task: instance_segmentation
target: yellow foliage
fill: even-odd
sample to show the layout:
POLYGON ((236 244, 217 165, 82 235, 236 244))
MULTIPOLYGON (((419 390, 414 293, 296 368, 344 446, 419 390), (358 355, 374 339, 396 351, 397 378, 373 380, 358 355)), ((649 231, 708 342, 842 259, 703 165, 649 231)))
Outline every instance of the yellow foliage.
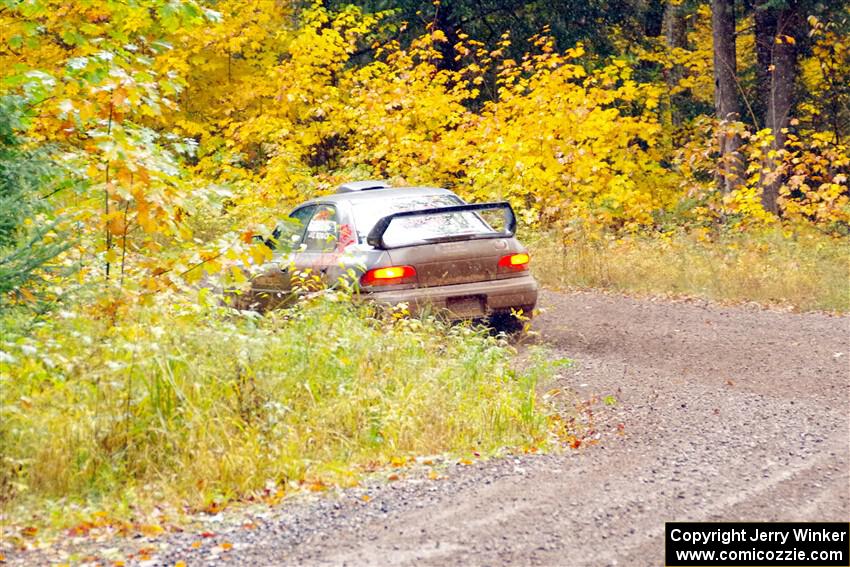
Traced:
MULTIPOLYGON (((632 67, 620 59, 589 74, 578 60, 584 53, 582 45, 558 54, 548 36, 531 38, 536 50, 518 62, 501 58, 501 50, 489 53, 473 40, 463 40, 454 48, 465 57, 458 71, 439 66, 441 33, 436 31, 415 39, 406 50, 394 42, 381 47, 372 63, 351 66, 348 59, 369 32, 380 25, 381 15, 363 15, 353 8, 333 15, 317 5, 303 14, 301 28, 288 27, 286 13, 274 14, 276 43, 256 52, 241 52, 238 63, 214 43, 230 36, 223 30, 190 41, 179 53, 205 53, 208 67, 188 78, 203 91, 200 99, 215 100, 212 112, 202 114, 185 109, 175 114, 174 123, 200 138, 199 174, 229 182, 238 189, 234 205, 256 221, 266 221, 288 204, 352 176, 390 177, 408 183, 450 186, 472 199, 510 199, 528 224, 589 217, 600 224, 634 228, 651 224, 653 210, 672 204, 677 191, 659 165, 657 110, 662 89, 633 79, 632 67), (479 106, 482 85, 498 95, 479 106)), ((240 29, 243 15, 235 4, 222 4, 222 28, 240 29)), ((252 30, 261 45, 268 39, 267 31, 252 30)))
MULTIPOLYGON (((492 52, 462 32, 454 49, 459 59, 450 67, 441 61, 446 36, 435 28, 404 46, 395 41, 380 43, 386 14, 366 14, 354 6, 331 12, 318 1, 301 10, 286 2, 225 0, 208 9, 201 3, 148 0, 135 4, 64 3, 52 0, 0 11, 0 55, 0 75, 9 89, 32 92, 39 109, 30 132, 34 142, 49 142, 88 184, 85 192, 54 196, 60 212, 74 219, 83 237, 76 252, 84 265, 83 279, 102 278, 102 264, 120 264, 121 282, 144 293, 194 281, 237 260, 261 262, 265 252, 238 238, 246 224, 263 233, 293 204, 352 178, 383 177, 402 183, 446 186, 473 200, 509 199, 525 225, 598 228, 637 232, 668 222, 704 224, 733 218, 745 225, 775 222, 759 203, 764 179, 782 178, 781 204, 787 217, 830 225, 848 222, 847 146, 818 134, 819 109, 802 107, 803 122, 781 150, 769 155, 770 132, 751 132, 742 124, 727 125, 743 139, 740 157, 748 176, 739 191, 721 196, 715 185, 717 127, 704 117, 674 129, 669 115, 672 95, 687 95, 702 104, 712 104, 710 14, 706 6, 696 10, 687 48, 632 49, 636 56, 589 61, 582 44, 560 51, 546 33, 529 38, 527 54, 515 61, 504 54, 514 40, 506 34, 492 52), (634 61, 656 65, 666 73, 678 69, 670 86, 639 73, 634 61)), ((814 57, 802 61, 802 77, 808 88, 827 90, 836 68, 847 72, 848 47, 830 27, 815 22, 814 57)), ((741 58, 753 58, 751 22, 741 21, 739 39, 741 58)))

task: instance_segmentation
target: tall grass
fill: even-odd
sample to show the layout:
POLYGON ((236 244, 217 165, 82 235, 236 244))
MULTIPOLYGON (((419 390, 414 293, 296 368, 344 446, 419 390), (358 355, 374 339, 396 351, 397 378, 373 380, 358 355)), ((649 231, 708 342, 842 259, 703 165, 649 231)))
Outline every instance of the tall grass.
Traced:
POLYGON ((779 229, 738 233, 669 233, 662 236, 590 237, 584 234, 572 235, 568 243, 554 233, 533 236, 529 239, 537 269, 534 274, 546 285, 553 288, 596 288, 643 294, 665 294, 695 296, 726 302, 756 302, 761 304, 788 306, 801 310, 821 310, 845 312, 850 310, 850 241, 824 235, 811 229, 801 228, 793 231, 779 229))
POLYGON ((34 507, 48 499, 87 503, 133 497, 173 498, 199 506, 211 501, 239 497, 272 485, 285 489, 299 483, 346 483, 357 477, 361 468, 416 454, 494 452, 501 448, 541 442, 547 422, 535 406, 534 389, 539 367, 520 374, 511 369, 511 350, 500 340, 465 326, 448 326, 436 321, 371 315, 372 308, 326 293, 294 308, 262 317, 236 314, 225 309, 164 301, 133 311, 115 325, 75 312, 65 313, 29 334, 0 344, 0 455, 0 495, 5 506, 34 507))

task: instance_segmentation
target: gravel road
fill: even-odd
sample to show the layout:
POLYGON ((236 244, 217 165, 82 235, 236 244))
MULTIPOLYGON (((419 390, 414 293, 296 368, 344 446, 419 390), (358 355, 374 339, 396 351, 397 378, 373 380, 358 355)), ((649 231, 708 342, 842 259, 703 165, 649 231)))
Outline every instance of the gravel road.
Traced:
POLYGON ((576 391, 581 399, 614 397, 615 405, 598 404, 596 427, 602 432, 600 443, 555 455, 526 455, 465 466, 448 466, 443 480, 428 480, 412 472, 398 482, 380 483, 329 496, 316 497, 251 516, 251 529, 224 522, 198 550, 191 547, 199 534, 188 532, 169 536, 153 559, 161 563, 284 565, 544 565, 549 566, 662 565, 664 521, 773 521, 850 520, 850 318, 726 307, 697 302, 656 301, 601 294, 545 292, 541 300, 545 311, 534 326, 556 355, 576 359, 576 365, 564 373, 560 385, 576 391), (223 551, 221 541, 234 544, 223 551))

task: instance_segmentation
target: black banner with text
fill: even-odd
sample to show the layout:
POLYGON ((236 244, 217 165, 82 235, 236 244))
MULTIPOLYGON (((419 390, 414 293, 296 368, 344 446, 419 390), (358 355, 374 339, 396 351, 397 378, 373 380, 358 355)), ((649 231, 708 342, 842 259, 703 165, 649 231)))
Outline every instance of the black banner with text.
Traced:
POLYGON ((698 567, 707 566, 752 567, 796 566, 803 567, 850 567, 850 524, 829 522, 771 523, 716 523, 670 522, 665 524, 665 566, 670 567, 698 567))

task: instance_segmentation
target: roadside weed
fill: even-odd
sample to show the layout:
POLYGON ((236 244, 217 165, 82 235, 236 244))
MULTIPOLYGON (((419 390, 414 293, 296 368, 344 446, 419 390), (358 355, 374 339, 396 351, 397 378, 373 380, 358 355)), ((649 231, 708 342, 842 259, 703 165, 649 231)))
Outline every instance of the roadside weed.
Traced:
POLYGON ((628 293, 694 296, 725 302, 756 302, 760 304, 792 307, 803 311, 818 310, 846 312, 850 309, 850 293, 848 287, 850 244, 844 239, 829 236, 801 225, 793 230, 771 229, 741 233, 725 231, 715 234, 704 231, 668 233, 659 237, 629 235, 618 238, 575 233, 566 241, 554 234, 541 234, 529 239, 536 267, 535 275, 543 284, 553 288, 587 288, 606 289, 628 293))
POLYGON ((125 502, 172 499, 196 508, 261 492, 271 486, 283 493, 300 487, 355 483, 361 468, 402 456, 474 451, 489 455, 505 448, 543 443, 547 420, 535 404, 535 387, 548 370, 532 361, 527 369, 512 369, 512 349, 501 339, 468 325, 447 325, 433 318, 411 319, 367 305, 356 305, 332 291, 304 300, 293 308, 259 317, 221 307, 184 302, 174 295, 133 311, 117 323, 89 318, 82 312, 67 312, 17 337, 11 330, 1 347, 0 495, 5 505, 37 511, 48 500, 70 503, 125 502))

